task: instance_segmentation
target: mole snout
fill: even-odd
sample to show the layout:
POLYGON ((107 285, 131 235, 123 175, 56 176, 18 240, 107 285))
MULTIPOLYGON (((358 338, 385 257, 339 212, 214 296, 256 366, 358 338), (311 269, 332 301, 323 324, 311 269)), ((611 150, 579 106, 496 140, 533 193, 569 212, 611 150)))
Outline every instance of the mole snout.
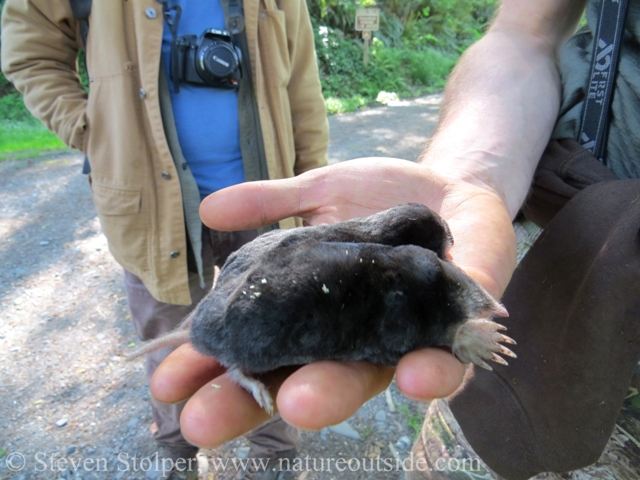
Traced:
MULTIPOLYGON (((423 204, 406 204, 363 218, 326 225, 268 232, 233 253, 222 268, 215 287, 200 303, 188 319, 191 330, 190 339, 196 349, 215 358, 228 368, 231 376, 249 391, 266 410, 272 411, 272 401, 265 387, 251 376, 289 365, 301 365, 320 360, 364 360, 393 367, 407 352, 426 347, 449 347, 461 361, 489 368, 488 361, 507 364, 498 354, 516 356, 500 343, 516 343, 499 331, 505 328, 489 319, 495 315, 506 315, 504 308, 480 286, 446 257, 454 241, 445 221, 423 204)), ((184 339, 186 335, 178 333, 174 337, 184 339)))

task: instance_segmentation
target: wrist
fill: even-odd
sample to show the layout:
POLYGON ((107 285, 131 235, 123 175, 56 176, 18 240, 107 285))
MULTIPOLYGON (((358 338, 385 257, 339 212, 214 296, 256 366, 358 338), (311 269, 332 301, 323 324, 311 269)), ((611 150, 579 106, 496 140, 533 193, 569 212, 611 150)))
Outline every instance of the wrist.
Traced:
POLYGON ((517 167, 517 162, 513 159, 491 153, 486 150, 472 150, 450 158, 440 155, 433 155, 430 149, 420 161, 422 165, 427 166, 444 179, 451 189, 462 186, 467 186, 484 191, 484 193, 497 197, 504 206, 511 219, 514 218, 526 196, 531 179, 532 173, 532 168, 517 167))

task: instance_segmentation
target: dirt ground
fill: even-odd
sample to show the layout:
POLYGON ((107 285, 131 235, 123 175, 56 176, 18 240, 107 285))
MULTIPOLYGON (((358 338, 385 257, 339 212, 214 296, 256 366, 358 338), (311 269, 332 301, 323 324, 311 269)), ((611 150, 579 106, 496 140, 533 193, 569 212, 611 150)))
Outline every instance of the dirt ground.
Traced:
MULTIPOLYGON (((122 270, 110 256, 91 199, 86 177, 81 174, 82 157, 76 153, 65 153, 43 159, 0 163, 0 388, 0 478, 27 479, 156 479, 148 466, 157 450, 149 432, 151 421, 148 386, 141 362, 126 363, 124 357, 139 342, 131 324, 124 292, 122 270)), ((367 403, 346 424, 316 432, 303 432, 298 457, 316 459, 308 471, 298 471, 290 477, 305 480, 402 478, 401 471, 369 472, 354 468, 366 459, 381 458, 385 465, 407 457, 425 406, 406 400, 393 384, 388 391, 367 403), (327 470, 328 459, 351 459, 347 471, 327 470)), ((441 97, 437 94, 331 118, 331 163, 366 156, 391 156, 415 161, 435 126, 441 97)), ((213 450, 202 450, 210 472, 200 478, 217 479, 233 478, 232 465, 224 471, 215 467, 219 459, 237 460, 247 453, 246 441, 241 438, 213 450)))

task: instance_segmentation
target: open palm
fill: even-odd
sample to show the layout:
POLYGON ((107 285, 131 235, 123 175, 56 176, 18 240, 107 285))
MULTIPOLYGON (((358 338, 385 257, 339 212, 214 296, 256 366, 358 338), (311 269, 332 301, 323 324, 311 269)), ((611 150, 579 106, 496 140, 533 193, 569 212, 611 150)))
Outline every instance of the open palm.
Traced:
MULTIPOLYGON (((368 158, 346 162, 312 171, 290 179, 245 183, 219 191, 203 200, 200 211, 203 222, 213 229, 230 231, 256 228, 292 216, 302 217, 309 226, 367 216, 403 203, 420 202, 440 213, 448 222, 455 242, 450 252, 452 259, 494 296, 499 297, 507 285, 515 264, 515 239, 509 216, 500 198, 487 188, 438 176, 426 166, 398 159, 368 158)), ((382 391, 396 374, 398 386, 407 396, 417 399, 428 399, 446 396, 453 392, 462 380, 464 366, 450 354, 440 349, 424 349, 405 355, 396 369, 373 365, 366 362, 318 362, 296 369, 275 372, 266 380, 276 395, 277 408, 285 420, 302 428, 317 429, 343 421, 354 413, 365 401, 382 391)), ((267 419, 267 414, 255 403, 250 395, 223 375, 225 370, 213 359, 205 357, 186 345, 173 352, 159 367, 152 380, 152 393, 158 400, 171 403, 190 398, 182 414, 181 423, 183 435, 195 445, 215 446, 249 431, 267 419), (221 388, 211 388, 212 382, 221 388)))

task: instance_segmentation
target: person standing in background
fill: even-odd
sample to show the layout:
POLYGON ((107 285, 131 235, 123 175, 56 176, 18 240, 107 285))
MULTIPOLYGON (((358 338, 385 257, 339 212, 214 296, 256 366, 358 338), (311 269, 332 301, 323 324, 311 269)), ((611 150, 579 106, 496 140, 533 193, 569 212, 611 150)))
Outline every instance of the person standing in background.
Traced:
MULTIPOLYGON (((288 178, 327 164, 328 126, 316 62, 313 34, 305 2, 293 0, 217 0, 205 3, 193 0, 94 2, 91 9, 86 45, 82 45, 81 25, 75 17, 69 0, 7 0, 2 13, 2 71, 22 94, 27 108, 69 146, 85 152, 94 202, 112 254, 124 269, 128 303, 136 330, 142 340, 152 339, 173 329, 212 287, 214 266, 221 266, 229 254, 264 230, 297 226, 300 220, 288 218, 266 228, 232 232, 214 231, 202 225, 197 212, 201 199, 220 189, 247 181, 288 178), (80 48, 85 48, 90 87, 88 95, 80 84, 76 62, 80 48)), ((165 459, 194 459, 197 449, 181 435, 179 421, 183 404, 169 405, 152 400, 157 442, 165 459)), ((250 456, 275 459, 294 455, 299 433, 278 416, 249 434, 250 456)), ((162 349, 149 355, 147 369, 149 377, 170 350, 162 349)), ((265 472, 246 472, 267 480, 280 474, 269 469, 265 472)))

